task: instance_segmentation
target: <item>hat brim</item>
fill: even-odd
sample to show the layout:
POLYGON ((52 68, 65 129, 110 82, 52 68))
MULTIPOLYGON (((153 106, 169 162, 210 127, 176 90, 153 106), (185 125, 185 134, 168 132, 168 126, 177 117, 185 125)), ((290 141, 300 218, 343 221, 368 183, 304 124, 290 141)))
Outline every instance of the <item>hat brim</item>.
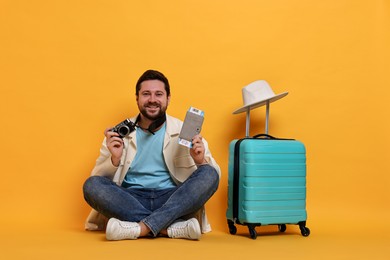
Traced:
POLYGON ((280 99, 284 97, 288 94, 288 92, 284 92, 284 93, 279 94, 271 98, 268 98, 263 100, 257 101, 251 104, 248 104, 234 111, 233 114, 237 114, 260 107, 267 104, 267 102, 271 103, 280 99))

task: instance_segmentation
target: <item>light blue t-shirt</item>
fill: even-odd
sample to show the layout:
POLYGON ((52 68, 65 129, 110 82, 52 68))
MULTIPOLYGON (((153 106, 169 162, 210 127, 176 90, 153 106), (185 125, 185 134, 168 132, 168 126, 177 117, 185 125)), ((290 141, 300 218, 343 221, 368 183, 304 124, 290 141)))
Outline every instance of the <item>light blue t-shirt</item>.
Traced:
POLYGON ((162 189, 171 188, 176 186, 171 177, 168 170, 163 157, 163 144, 166 125, 165 122, 161 129, 154 133, 154 135, 139 128, 136 129, 137 151, 136 155, 123 181, 122 186, 126 188, 130 187, 137 188, 162 189))

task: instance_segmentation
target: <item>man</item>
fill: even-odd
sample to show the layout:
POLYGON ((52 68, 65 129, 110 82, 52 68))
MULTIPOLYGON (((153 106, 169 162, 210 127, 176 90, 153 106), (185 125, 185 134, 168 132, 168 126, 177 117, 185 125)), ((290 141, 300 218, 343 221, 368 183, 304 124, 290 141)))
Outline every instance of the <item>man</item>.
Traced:
POLYGON ((106 226, 106 239, 111 240, 135 239, 139 237, 164 235, 173 238, 182 238, 198 240, 202 233, 210 231, 210 227, 203 206, 218 188, 220 173, 220 168, 212 156, 206 140, 200 135, 193 137, 191 149, 179 144, 178 138, 183 122, 166 114, 167 108, 171 97, 168 79, 160 72, 148 69, 139 79, 136 85, 136 99, 140 114, 130 120, 136 124, 135 130, 123 138, 112 128, 105 129, 105 137, 91 177, 87 179, 83 186, 84 198, 93 209, 88 218, 86 224, 86 230, 103 230, 106 226))

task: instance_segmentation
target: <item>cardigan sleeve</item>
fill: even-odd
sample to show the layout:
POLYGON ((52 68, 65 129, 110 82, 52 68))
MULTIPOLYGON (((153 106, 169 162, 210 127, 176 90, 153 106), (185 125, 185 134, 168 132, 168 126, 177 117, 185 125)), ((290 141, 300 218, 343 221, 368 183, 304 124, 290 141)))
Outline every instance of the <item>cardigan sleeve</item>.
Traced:
POLYGON ((92 171, 91 175, 103 176, 108 177, 112 180, 118 168, 112 164, 111 155, 111 154, 106 145, 106 138, 104 138, 100 151, 100 154, 96 161, 95 166, 92 171))

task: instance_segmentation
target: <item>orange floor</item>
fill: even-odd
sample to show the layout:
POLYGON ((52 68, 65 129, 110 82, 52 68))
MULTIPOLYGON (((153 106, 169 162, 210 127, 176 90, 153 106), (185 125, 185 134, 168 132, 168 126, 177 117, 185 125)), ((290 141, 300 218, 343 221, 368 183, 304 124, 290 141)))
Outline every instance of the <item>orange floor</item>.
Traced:
POLYGON ((249 238, 247 229, 239 225, 237 235, 230 235, 227 230, 215 230, 210 233, 203 235, 200 241, 177 240, 165 238, 146 238, 130 241, 119 241, 115 242, 107 241, 103 232, 87 232, 82 229, 82 225, 73 227, 45 227, 44 222, 40 225, 15 224, 10 223, 2 227, 0 242, 2 259, 135 259, 139 257, 147 259, 292 259, 390 259, 390 227, 387 220, 388 215, 378 212, 374 214, 353 212, 345 212, 337 217, 333 214, 317 211, 311 214, 311 219, 308 219, 308 226, 311 230, 310 236, 306 237, 301 236, 298 226, 288 225, 286 233, 279 233, 276 226, 257 227, 258 236, 256 240, 249 238))

